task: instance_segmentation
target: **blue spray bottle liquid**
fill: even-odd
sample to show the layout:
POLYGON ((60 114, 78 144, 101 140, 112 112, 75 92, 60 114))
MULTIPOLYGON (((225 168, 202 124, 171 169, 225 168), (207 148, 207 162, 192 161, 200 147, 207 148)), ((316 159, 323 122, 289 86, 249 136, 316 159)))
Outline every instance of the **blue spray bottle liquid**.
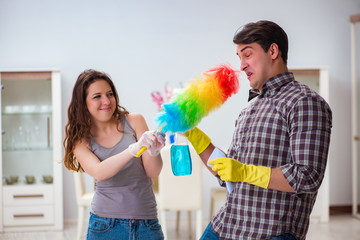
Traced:
POLYGON ((176 176, 182 176, 191 175, 192 171, 192 164, 191 159, 188 142, 187 138, 181 133, 177 132, 174 137, 174 142, 170 149, 171 155, 171 163, 173 174, 176 176))

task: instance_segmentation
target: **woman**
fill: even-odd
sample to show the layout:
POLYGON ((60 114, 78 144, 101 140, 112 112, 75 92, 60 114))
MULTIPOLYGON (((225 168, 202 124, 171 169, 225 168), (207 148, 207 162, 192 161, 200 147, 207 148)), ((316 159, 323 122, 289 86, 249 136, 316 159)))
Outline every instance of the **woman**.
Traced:
POLYGON ((77 171, 84 171, 96 179, 96 191, 92 202, 87 235, 87 239, 163 239, 163 234, 157 218, 157 213, 155 197, 152 188, 152 178, 157 178, 162 168, 162 160, 159 153, 165 142, 164 136, 148 130, 144 117, 139 114, 129 113, 124 107, 120 106, 116 89, 111 79, 107 74, 93 70, 86 70, 80 74, 74 86, 72 98, 68 110, 68 122, 65 128, 66 136, 64 141, 65 153, 64 163, 67 169, 77 171), (135 156, 142 146, 148 147, 140 158, 135 156))

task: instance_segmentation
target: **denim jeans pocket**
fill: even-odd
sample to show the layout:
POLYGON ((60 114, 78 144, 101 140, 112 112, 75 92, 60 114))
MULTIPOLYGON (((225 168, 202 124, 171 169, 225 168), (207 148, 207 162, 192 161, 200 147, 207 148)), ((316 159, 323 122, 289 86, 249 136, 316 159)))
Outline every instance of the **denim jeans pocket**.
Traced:
POLYGON ((114 219, 110 218, 105 218, 96 216, 95 214, 91 214, 90 216, 88 230, 95 233, 102 233, 108 231, 113 227, 114 223, 114 219))
POLYGON ((147 220, 146 219, 145 224, 149 229, 154 230, 159 230, 161 229, 161 225, 159 223, 158 219, 150 219, 152 220, 147 220))

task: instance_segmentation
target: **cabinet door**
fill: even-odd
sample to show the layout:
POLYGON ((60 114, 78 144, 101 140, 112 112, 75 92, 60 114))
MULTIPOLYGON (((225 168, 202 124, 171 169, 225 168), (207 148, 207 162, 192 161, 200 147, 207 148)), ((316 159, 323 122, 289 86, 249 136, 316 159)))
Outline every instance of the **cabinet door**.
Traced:
POLYGON ((7 185, 28 184, 26 185, 36 184, 51 183, 51 181, 44 182, 43 176, 53 176, 52 147, 52 133, 51 129, 52 123, 52 109, 51 86, 51 72, 40 72, 16 73, 2 73, 1 83, 3 87, 1 94, 2 126, 3 135, 2 140, 2 165, 3 169, 2 173, 5 178, 5 184, 7 185))

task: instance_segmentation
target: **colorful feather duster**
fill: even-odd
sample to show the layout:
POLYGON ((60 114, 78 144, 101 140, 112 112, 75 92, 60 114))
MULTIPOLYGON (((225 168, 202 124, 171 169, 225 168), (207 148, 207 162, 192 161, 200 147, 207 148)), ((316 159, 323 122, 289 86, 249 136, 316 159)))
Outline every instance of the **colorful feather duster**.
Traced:
POLYGON ((229 64, 225 64, 212 68, 203 73, 201 77, 191 80, 184 90, 173 96, 170 102, 166 104, 163 104, 163 111, 159 112, 155 119, 159 129, 164 133, 169 132, 184 132, 197 126, 203 117, 207 116, 212 111, 218 108, 233 94, 237 93, 239 88, 238 73, 240 71, 233 70, 229 64))

